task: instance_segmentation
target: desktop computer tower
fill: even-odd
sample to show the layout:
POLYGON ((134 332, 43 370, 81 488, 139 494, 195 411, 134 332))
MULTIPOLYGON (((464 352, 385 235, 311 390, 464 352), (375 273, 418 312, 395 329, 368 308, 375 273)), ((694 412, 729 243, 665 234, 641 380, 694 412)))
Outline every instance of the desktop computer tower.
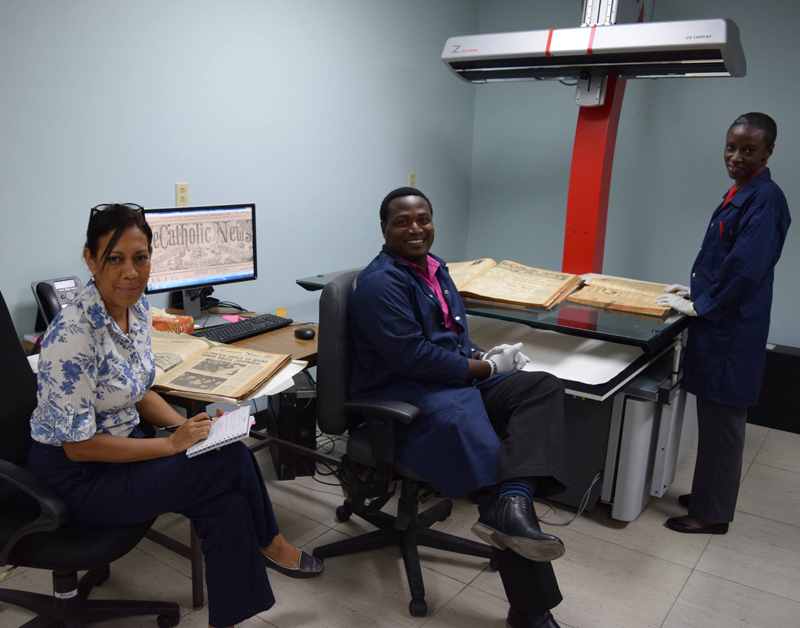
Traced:
MULTIPOLYGON (((303 371, 294 377, 294 386, 279 394, 277 425, 277 437, 312 450, 317 449, 316 432, 316 387, 307 373, 303 371)), ((293 453, 277 446, 271 451, 278 480, 291 480, 298 476, 315 475, 315 461, 311 458, 293 453)))

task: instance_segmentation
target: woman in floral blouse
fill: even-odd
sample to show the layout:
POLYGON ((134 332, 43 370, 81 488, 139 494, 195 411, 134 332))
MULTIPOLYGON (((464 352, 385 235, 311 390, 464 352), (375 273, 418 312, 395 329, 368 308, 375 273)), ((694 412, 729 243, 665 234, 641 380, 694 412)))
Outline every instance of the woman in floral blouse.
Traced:
POLYGON ((150 347, 151 315, 148 301, 143 294, 149 277, 152 234, 139 205, 103 205, 92 209, 83 256, 93 276, 74 304, 65 308, 50 324, 42 343, 38 379, 38 404, 31 418, 32 447, 27 468, 53 487, 69 506, 71 524, 82 527, 132 526, 167 512, 179 512, 193 520, 205 554, 210 627, 229 627, 271 607, 275 603, 264 565, 296 578, 320 575, 323 563, 292 546, 281 536, 258 465, 245 445, 237 442, 206 455, 190 458, 183 452, 209 433, 211 421, 205 412, 185 420, 151 388, 155 374, 155 361, 150 347), (143 420, 157 427, 181 424, 168 438, 145 438, 139 423, 143 420))

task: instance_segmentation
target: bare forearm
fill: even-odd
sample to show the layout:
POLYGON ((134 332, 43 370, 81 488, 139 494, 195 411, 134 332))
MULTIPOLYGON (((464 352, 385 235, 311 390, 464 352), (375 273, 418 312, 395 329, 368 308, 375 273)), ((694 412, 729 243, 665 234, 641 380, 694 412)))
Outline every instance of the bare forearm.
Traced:
POLYGON ((468 377, 471 379, 486 379, 490 377, 492 373, 492 368, 489 362, 481 360, 468 359, 468 377))
POLYGON ((106 434, 96 434, 87 440, 78 442, 63 442, 62 445, 68 457, 73 461, 120 462, 131 462, 155 459, 172 455, 179 452, 174 446, 172 438, 131 438, 106 434))
POLYGON ((158 427, 163 427, 181 424, 187 420, 171 406, 157 393, 152 390, 147 392, 142 400, 136 404, 137 411, 142 419, 158 427))

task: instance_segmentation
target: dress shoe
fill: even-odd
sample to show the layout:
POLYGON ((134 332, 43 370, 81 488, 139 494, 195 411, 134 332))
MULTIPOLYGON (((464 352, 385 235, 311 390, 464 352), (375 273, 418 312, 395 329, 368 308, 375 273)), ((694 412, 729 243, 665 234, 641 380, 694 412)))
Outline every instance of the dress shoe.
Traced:
POLYGON ((545 562, 554 560, 564 555, 565 549, 561 539, 542 532, 531 503, 526 497, 510 494, 499 497, 472 527, 472 532, 484 541, 501 550, 508 548, 530 560, 545 562))
POLYGON ((694 527, 686 524, 681 517, 674 517, 667 520, 664 524, 665 527, 677 532, 691 534, 716 534, 720 535, 728 533, 729 523, 719 523, 706 527, 694 527))
POLYGON ((283 566, 265 555, 263 556, 266 566, 277 571, 282 574, 292 578, 309 578, 318 576, 322 573, 324 566, 323 561, 302 551, 301 552, 298 566, 292 568, 283 566))
POLYGON ((678 498, 679 503, 688 508, 690 506, 691 498, 691 494, 683 494, 685 495, 680 495, 678 498))
POLYGON ((518 613, 511 607, 509 611, 506 624, 507 628, 560 628, 552 614, 549 610, 537 615, 522 613, 518 613))

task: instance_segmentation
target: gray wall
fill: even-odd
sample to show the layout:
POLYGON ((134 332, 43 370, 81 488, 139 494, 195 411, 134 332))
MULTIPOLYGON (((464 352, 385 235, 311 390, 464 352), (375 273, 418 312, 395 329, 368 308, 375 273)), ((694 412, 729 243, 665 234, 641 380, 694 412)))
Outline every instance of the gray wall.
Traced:
MULTIPOLYGON (((742 79, 684 79, 628 82, 622 112, 610 195, 604 273, 654 281, 686 283, 709 216, 731 184, 721 159, 725 133, 736 116, 747 111, 763 111, 776 119, 779 131, 775 153, 769 164, 773 178, 782 188, 797 219, 800 182, 796 174, 800 120, 796 112, 800 89, 792 76, 800 65, 800 51, 795 30, 800 18, 800 4, 793 0, 704 0, 659 0, 655 6, 655 21, 728 17, 739 25, 748 65, 748 76, 742 79)), ((573 103, 574 89, 550 82, 476 86, 469 235, 467 257, 507 258, 549 269, 561 268, 570 161, 578 109, 573 103)), ((480 7, 480 33, 574 26, 580 25, 580 1, 481 0, 480 7)), ((795 323, 800 302, 796 276, 800 268, 800 241, 797 224, 791 229, 777 270, 770 342, 800 346, 800 329, 795 323)))
MULTIPOLYGON (((473 114, 474 88, 450 78, 439 58, 446 38, 455 32, 475 32, 478 27, 478 1, 450 0, 124 0, 0 0, 0 225, 0 286, 20 333, 33 328, 34 309, 30 281, 74 274, 88 278, 80 253, 90 206, 105 202, 134 202, 151 207, 174 205, 174 182, 189 181, 191 204, 255 202, 258 208, 259 280, 217 289, 215 295, 263 312, 283 305, 296 320, 316 320, 318 294, 307 293, 294 284, 294 278, 366 264, 381 247, 378 207, 386 191, 406 183, 409 171, 416 171, 418 185, 436 200, 437 252, 452 259, 465 257, 473 114)), ((166 298, 156 294, 154 303, 162 305, 166 298)))

